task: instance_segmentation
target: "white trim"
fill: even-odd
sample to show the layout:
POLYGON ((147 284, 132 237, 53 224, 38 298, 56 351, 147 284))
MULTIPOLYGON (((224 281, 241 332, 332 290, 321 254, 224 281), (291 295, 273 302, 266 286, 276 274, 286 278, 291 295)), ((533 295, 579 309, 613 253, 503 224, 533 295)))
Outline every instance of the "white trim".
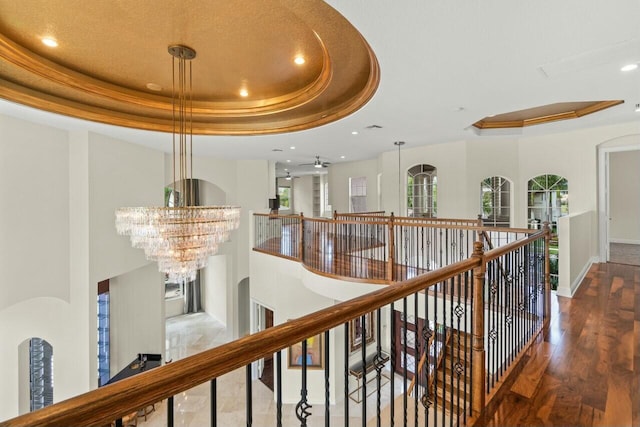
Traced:
MULTIPOLYGON (((626 145, 607 147, 598 146, 598 227, 599 249, 599 262, 604 263, 609 261, 609 205, 609 175, 608 171, 609 165, 609 153, 616 152, 640 150, 640 144, 634 144, 632 145, 626 145)), ((604 143, 610 142, 606 140, 604 143)))
POLYGON ((586 275, 589 271, 591 267, 594 263, 598 263, 599 258, 594 256, 587 262, 579 274, 570 286, 569 292, 563 292, 567 289, 558 287, 556 294, 559 296, 571 298, 574 296, 580 285, 583 281, 586 275))
POLYGON ((636 245, 640 245, 640 240, 625 239, 611 238, 610 237, 609 242, 612 243, 631 244, 636 245))

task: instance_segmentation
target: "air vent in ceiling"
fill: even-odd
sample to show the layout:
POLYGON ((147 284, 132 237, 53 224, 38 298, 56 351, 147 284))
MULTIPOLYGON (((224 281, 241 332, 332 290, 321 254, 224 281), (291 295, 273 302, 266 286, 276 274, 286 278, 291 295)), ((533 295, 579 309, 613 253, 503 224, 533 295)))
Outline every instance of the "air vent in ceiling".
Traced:
POLYGON ((366 126, 366 129, 381 129, 382 127, 382 126, 374 124, 372 125, 366 126))

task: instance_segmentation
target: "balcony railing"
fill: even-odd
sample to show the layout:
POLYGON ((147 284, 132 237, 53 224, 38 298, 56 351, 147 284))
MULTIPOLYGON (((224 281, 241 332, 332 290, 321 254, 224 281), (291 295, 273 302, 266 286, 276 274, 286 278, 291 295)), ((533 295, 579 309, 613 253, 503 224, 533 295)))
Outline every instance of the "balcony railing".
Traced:
POLYGON ((295 425, 354 425, 354 417, 360 425, 425 425, 474 425, 529 345, 549 321, 548 230, 513 230, 511 235, 492 235, 491 230, 460 224, 419 224, 397 219, 313 220, 300 217, 255 216, 255 249, 301 262, 309 269, 323 272, 337 266, 336 277, 351 271, 361 281, 373 274, 376 279, 393 285, 273 327, 22 416, 2 422, 0 426, 59 426, 119 424, 125 415, 163 400, 168 426, 173 426, 183 415, 174 411, 174 396, 201 384, 210 383, 210 426, 253 425, 254 406, 251 364, 272 355, 275 362, 275 412, 272 420, 260 419, 260 425, 282 426, 293 418, 295 425), (217 384, 239 367, 246 371, 244 420, 238 423, 238 414, 229 415, 217 407, 217 394, 227 392, 217 384), (299 390, 300 398, 296 405, 283 403, 282 390, 299 390), (484 252, 487 243, 477 239, 485 234, 501 244, 484 252), (305 356, 295 360, 289 352, 298 345, 305 356), (321 352, 310 354, 321 347, 312 345, 310 338, 322 342, 321 352), (439 268, 426 268, 431 256, 439 268), (328 256, 340 257, 338 264, 328 256), (343 264, 352 257, 349 267, 343 264), (298 379, 292 383, 292 372, 298 379))

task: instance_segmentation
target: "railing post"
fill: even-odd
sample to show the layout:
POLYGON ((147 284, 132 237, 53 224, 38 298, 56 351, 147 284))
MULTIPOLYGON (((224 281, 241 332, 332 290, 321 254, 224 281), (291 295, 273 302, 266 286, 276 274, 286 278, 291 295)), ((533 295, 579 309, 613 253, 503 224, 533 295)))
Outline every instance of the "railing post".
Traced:
POLYGON ((550 250, 551 230, 549 226, 549 222, 545 221, 543 225, 544 235, 545 233, 544 242, 544 258, 545 262, 544 273, 544 314, 543 327, 545 331, 548 331, 550 320, 551 287, 550 280, 550 250))
POLYGON ((473 317, 472 340, 472 397, 472 409, 474 417, 479 417, 483 413, 485 405, 485 379, 486 375, 485 362, 484 335, 484 285, 486 266, 482 242, 478 241, 474 243, 474 251, 472 257, 477 259, 481 262, 480 266, 474 268, 473 277, 473 317))
POLYGON ((304 262, 304 227, 303 222, 304 224, 304 217, 302 212, 300 213, 299 234, 299 251, 298 249, 299 256, 299 260, 300 262, 304 262))
POLYGON ((394 216, 393 211, 388 220, 388 235, 389 241, 388 248, 389 252, 388 257, 388 266, 386 274, 386 279, 390 284, 394 279, 395 250, 394 239, 394 216))

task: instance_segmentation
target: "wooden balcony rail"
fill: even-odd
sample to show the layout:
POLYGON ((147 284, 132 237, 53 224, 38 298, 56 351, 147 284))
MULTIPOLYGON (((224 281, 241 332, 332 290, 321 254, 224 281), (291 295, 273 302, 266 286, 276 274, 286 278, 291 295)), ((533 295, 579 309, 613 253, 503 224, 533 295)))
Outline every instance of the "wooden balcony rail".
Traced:
POLYGON ((480 235, 485 243, 485 251, 501 246, 533 234, 537 230, 525 229, 483 227, 481 220, 459 219, 397 217, 379 215, 383 212, 353 214, 334 214, 334 219, 308 218, 302 216, 255 214, 255 235, 254 250, 297 260, 310 270, 319 274, 349 280, 388 284, 404 280, 469 257, 473 252, 473 245, 480 235))
MULTIPOLYGON (((546 245, 549 232, 546 228, 522 239, 483 253, 483 242, 475 242, 472 253, 466 258, 379 289, 371 293, 286 322, 201 353, 188 357, 21 416, 0 423, 0 427, 29 426, 103 426, 115 421, 118 426, 124 416, 158 402, 167 400, 167 426, 174 424, 173 396, 207 382, 211 382, 211 425, 231 425, 216 408, 217 380, 239 368, 246 368, 246 426, 252 425, 251 364, 275 353, 276 414, 272 425, 281 426, 283 418, 282 387, 300 390, 300 400, 294 409, 300 426, 306 426, 311 413, 307 395, 317 387, 324 387, 324 425, 329 425, 334 406, 330 404, 331 378, 335 378, 336 393, 344 397, 342 418, 347 427, 353 404, 348 397, 354 386, 349 380, 350 358, 357 357, 363 370, 359 384, 364 398, 357 405, 363 425, 370 425, 374 416, 377 425, 412 425, 429 420, 429 425, 473 425, 534 337, 543 329, 549 290, 546 245), (299 343, 305 348, 308 339, 320 334, 324 337, 324 365, 321 371, 308 370, 307 358, 301 358, 300 383, 294 384, 282 380, 282 351, 299 343), (417 365, 437 331, 447 331, 450 338, 442 341, 440 363, 418 373, 417 365), (398 380, 402 382, 400 388, 406 391, 413 376, 430 376, 416 379, 413 396, 396 392, 398 380), (367 405, 375 405, 375 416, 367 412, 367 405), (343 360, 343 366, 333 366, 332 360, 343 360), (506 275, 499 274, 498 261, 502 264, 506 275), (339 372, 343 372, 344 384, 338 382, 339 372), (358 336, 360 347, 353 348, 358 336), (317 381, 306 380, 312 374, 317 381), (381 381, 389 377, 388 386, 381 381)), ((318 239, 341 226, 354 224, 343 221, 317 221, 295 216, 280 222, 280 228, 298 228, 301 241, 310 233, 317 248, 329 248, 329 243, 318 239)), ((355 239, 342 241, 344 252, 359 252, 371 229, 360 230, 356 223, 355 239)), ((260 237, 260 245, 268 241, 272 230, 260 237)), ((469 227, 453 227, 450 236, 469 227)), ((306 243, 296 259, 305 259, 306 243)), ((314 417, 323 417, 322 413, 313 412, 314 417)))

